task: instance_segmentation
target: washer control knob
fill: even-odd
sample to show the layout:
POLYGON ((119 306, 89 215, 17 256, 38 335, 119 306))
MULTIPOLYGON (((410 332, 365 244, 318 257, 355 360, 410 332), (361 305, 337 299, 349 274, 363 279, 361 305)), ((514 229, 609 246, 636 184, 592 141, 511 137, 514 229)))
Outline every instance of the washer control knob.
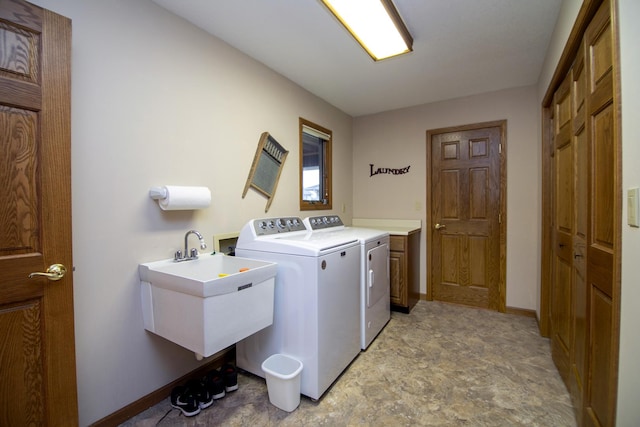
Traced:
POLYGON ((276 223, 278 227, 278 228, 283 229, 286 227, 286 224, 284 219, 280 218, 281 219, 278 219, 276 223))

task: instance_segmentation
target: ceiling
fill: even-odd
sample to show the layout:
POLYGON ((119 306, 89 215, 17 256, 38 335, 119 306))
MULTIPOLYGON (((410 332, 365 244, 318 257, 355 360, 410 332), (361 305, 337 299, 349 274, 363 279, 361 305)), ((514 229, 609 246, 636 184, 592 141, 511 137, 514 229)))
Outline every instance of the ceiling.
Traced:
POLYGON ((414 40, 412 53, 375 63, 319 0, 152 0, 158 4, 189 21, 279 73, 353 117, 508 88, 531 85, 537 82, 562 0, 393 0, 414 40))

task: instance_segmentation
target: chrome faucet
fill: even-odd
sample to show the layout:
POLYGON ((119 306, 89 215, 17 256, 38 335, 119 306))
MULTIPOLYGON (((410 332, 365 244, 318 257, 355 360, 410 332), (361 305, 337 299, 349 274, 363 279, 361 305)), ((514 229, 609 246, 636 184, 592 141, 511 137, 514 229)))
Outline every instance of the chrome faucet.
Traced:
POLYGON ((184 243, 184 253, 179 250, 175 252, 174 259, 177 262, 191 260, 198 258, 198 250, 195 248, 188 249, 188 239, 189 235, 194 234, 197 236, 200 242, 200 248, 203 250, 207 248, 207 246, 202 235, 198 231, 194 230, 190 230, 185 234, 184 243))

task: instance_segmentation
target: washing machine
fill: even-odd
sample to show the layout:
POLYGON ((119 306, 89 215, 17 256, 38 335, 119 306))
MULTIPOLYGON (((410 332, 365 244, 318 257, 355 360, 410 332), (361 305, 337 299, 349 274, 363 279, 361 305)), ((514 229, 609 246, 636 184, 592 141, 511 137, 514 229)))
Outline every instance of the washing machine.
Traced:
POLYGON ((329 233, 335 235, 340 235, 347 239, 356 238, 361 246, 360 263, 360 321, 359 319, 361 349, 366 350, 371 343, 382 330, 390 320, 390 267, 389 263, 390 247, 390 238, 388 232, 373 229, 354 227, 346 227, 338 215, 310 217, 304 219, 305 224, 314 234, 321 233, 329 233))
POLYGON ((360 352, 359 307, 360 300, 359 281, 359 265, 360 245, 356 238, 338 235, 314 233, 309 232, 299 217, 252 219, 241 229, 236 246, 236 256, 274 262, 278 265, 275 280, 274 315, 273 324, 236 344, 236 361, 239 368, 261 377, 265 375, 261 367, 263 361, 274 354, 285 354, 301 361, 304 365, 301 374, 301 394, 318 400, 360 352))

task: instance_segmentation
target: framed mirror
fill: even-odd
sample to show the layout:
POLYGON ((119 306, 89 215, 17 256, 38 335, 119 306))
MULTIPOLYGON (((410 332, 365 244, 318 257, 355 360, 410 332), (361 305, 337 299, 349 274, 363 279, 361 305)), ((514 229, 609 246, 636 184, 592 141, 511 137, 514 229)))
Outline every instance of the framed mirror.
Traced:
POLYGON ((265 209, 266 213, 270 206, 275 193, 281 172, 288 153, 268 132, 263 132, 260 138, 250 171, 245 186, 242 197, 245 197, 249 188, 253 188, 268 199, 265 209))

